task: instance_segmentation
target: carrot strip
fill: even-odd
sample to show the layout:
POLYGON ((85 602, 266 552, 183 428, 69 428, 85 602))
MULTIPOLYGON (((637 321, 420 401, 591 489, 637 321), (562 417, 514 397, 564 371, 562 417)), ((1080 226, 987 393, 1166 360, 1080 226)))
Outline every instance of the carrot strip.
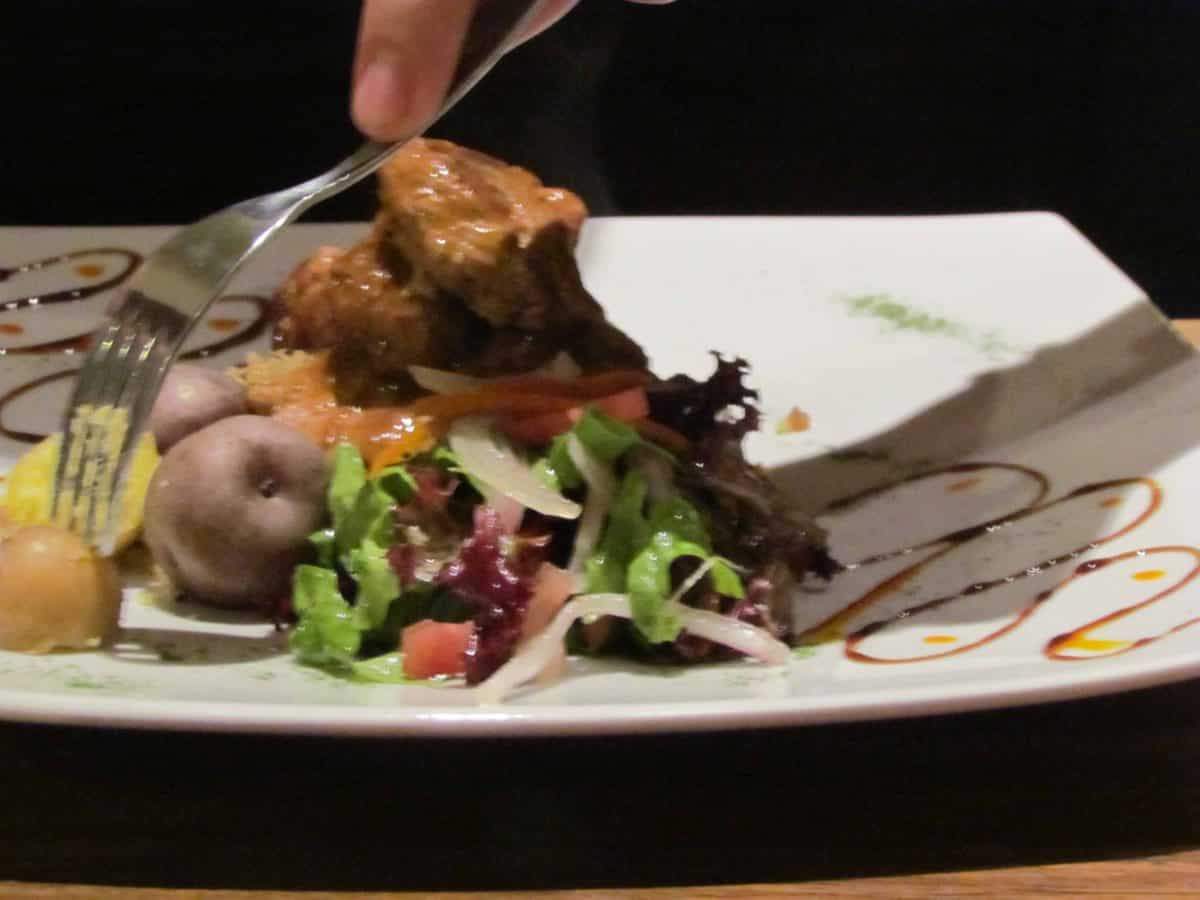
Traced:
POLYGON ((647 419, 643 419, 630 423, 643 438, 664 448, 678 455, 682 455, 688 452, 690 448, 690 441, 683 435, 669 427, 647 419))
POLYGON ((414 422, 409 430, 378 435, 368 441, 363 449, 366 456, 370 458, 369 470, 372 475, 376 475, 391 465, 405 461, 413 456, 432 449, 437 439, 433 428, 423 419, 414 422), (371 459, 372 447, 378 448, 371 459))
POLYGON ((539 375, 520 375, 491 378, 487 380, 487 385, 481 392, 501 390, 538 394, 567 396, 582 399, 588 399, 618 392, 632 388, 645 386, 654 380, 649 373, 638 370, 617 370, 610 372, 567 378, 539 375))
MULTIPOLYGON (((354 444, 364 455, 373 473, 431 447, 451 420, 466 416, 483 415, 530 417, 577 410, 589 403, 641 387, 652 379, 646 372, 624 370, 563 380, 545 376, 518 376, 489 383, 484 389, 451 394, 429 394, 402 406, 361 408, 338 405, 321 397, 319 402, 291 402, 275 408, 274 416, 304 431, 320 443, 330 445, 343 440, 354 444)), ((687 448, 687 439, 673 432, 656 441, 669 449, 687 448)))
POLYGON ((515 392, 503 389, 490 389, 454 394, 423 396, 402 408, 408 415, 416 417, 423 416, 447 420, 472 415, 505 413, 532 414, 561 411, 579 405, 579 399, 569 396, 515 392))

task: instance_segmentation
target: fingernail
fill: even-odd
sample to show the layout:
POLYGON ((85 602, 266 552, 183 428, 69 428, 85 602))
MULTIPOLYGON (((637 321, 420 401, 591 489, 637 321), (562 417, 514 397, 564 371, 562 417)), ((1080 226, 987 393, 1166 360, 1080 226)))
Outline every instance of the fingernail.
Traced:
POLYGON ((387 139, 402 128, 403 122, 409 111, 409 101, 402 73, 396 61, 387 55, 377 55, 368 64, 355 87, 352 110, 356 125, 365 133, 379 139, 387 139))

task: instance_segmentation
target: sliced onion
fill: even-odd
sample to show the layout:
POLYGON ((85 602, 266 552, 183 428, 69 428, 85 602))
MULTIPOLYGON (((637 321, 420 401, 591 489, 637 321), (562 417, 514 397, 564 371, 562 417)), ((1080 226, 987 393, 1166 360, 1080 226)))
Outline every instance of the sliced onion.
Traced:
POLYGON ((617 489, 616 481, 609 467, 592 456, 575 434, 568 433, 566 440, 567 452, 572 462, 579 471, 587 485, 587 494, 579 527, 576 534, 571 558, 567 568, 572 574, 579 575, 583 570, 585 562, 594 552, 617 489))
POLYGON ((485 386, 486 380, 454 372, 417 365, 410 365, 408 369, 409 373, 418 386, 433 393, 442 394, 448 394, 468 392, 478 390, 485 386))
POLYGON ((593 594, 579 596, 567 603, 556 615, 542 632, 525 641, 511 658, 485 681, 474 689, 477 701, 482 704, 499 703, 511 692, 525 682, 535 678, 548 666, 552 665, 561 652, 564 640, 572 624, 581 617, 592 615, 614 615, 629 619, 632 615, 627 595, 622 594, 593 594))
MULTIPOLYGON (((543 631, 523 642, 511 658, 483 683, 474 688, 476 700, 481 704, 499 703, 510 693, 523 684, 536 678, 559 658, 566 635, 574 622, 585 617, 611 616, 632 619, 632 610, 627 595, 611 593, 577 595, 561 609, 543 631)), ((680 617, 685 630, 698 636, 723 645, 770 665, 786 665, 790 659, 790 648, 763 629, 710 611, 698 610, 676 603, 674 613, 680 617)))
POLYGON ((526 373, 498 376, 494 378, 481 378, 451 371, 416 365, 408 365, 408 372, 419 387, 436 394, 449 394, 469 392, 487 388, 490 384, 499 383, 521 375, 544 375, 549 377, 567 379, 577 377, 582 374, 582 369, 566 352, 560 352, 544 365, 526 373))
POLYGON ((770 665, 784 665, 790 660, 790 648, 764 629, 712 611, 695 609, 678 603, 675 612, 681 620, 685 630, 695 635, 738 651, 770 665))
POLYGON ((565 351, 559 351, 552 359, 537 370, 538 374, 544 374, 551 377, 568 379, 579 377, 582 373, 582 369, 576 361, 565 351))
POLYGON ((492 431, 486 419, 474 418, 460 418, 452 424, 448 433, 448 443, 467 472, 479 481, 523 506, 549 516, 570 519, 578 518, 582 510, 579 504, 563 496, 539 480, 506 440, 492 431))

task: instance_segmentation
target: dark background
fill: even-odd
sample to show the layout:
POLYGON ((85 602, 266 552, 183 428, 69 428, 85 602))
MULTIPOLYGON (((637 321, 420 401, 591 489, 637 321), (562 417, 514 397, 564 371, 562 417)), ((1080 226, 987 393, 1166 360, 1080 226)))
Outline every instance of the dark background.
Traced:
MULTIPOLYGON (((1035 0, 850 0, 838 3, 791 0, 684 0, 670 7, 639 7, 612 0, 587 0, 564 23, 515 54, 435 131, 532 167, 546 179, 579 190, 597 213, 894 213, 1050 209, 1068 216, 1173 315, 1200 315, 1196 214, 1200 189, 1200 3, 1187 0, 1035 0)), ((100 5, 49 0, 0 18, 0 76, 7 87, 0 153, 0 224, 186 222, 230 201, 293 183, 326 168, 353 148, 357 137, 347 118, 348 75, 358 8, 355 2, 111 0, 100 5)), ((310 213, 313 220, 367 217, 373 200, 366 185, 310 213)))

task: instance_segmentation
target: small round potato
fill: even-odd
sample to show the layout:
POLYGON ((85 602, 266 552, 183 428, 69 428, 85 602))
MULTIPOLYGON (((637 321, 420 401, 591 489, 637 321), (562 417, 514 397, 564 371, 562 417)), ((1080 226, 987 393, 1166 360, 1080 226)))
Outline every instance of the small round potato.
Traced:
POLYGON ((179 590, 194 599, 228 607, 252 606, 277 601, 289 588, 292 569, 305 557, 307 536, 319 527, 324 515, 327 466, 324 450, 301 433, 268 417, 244 415, 219 420, 182 440, 165 455, 152 480, 145 505, 144 540, 156 560, 179 590))
POLYGON ((83 540, 69 531, 50 525, 36 525, 15 529, 0 541, 0 649, 34 653, 95 647, 107 641, 116 631, 121 599, 120 581, 115 563, 110 559, 98 557, 83 540))
POLYGON ((164 452, 188 435, 218 420, 247 412, 245 392, 242 386, 222 372, 199 365, 177 364, 169 370, 151 413, 150 426, 160 452, 164 452))

